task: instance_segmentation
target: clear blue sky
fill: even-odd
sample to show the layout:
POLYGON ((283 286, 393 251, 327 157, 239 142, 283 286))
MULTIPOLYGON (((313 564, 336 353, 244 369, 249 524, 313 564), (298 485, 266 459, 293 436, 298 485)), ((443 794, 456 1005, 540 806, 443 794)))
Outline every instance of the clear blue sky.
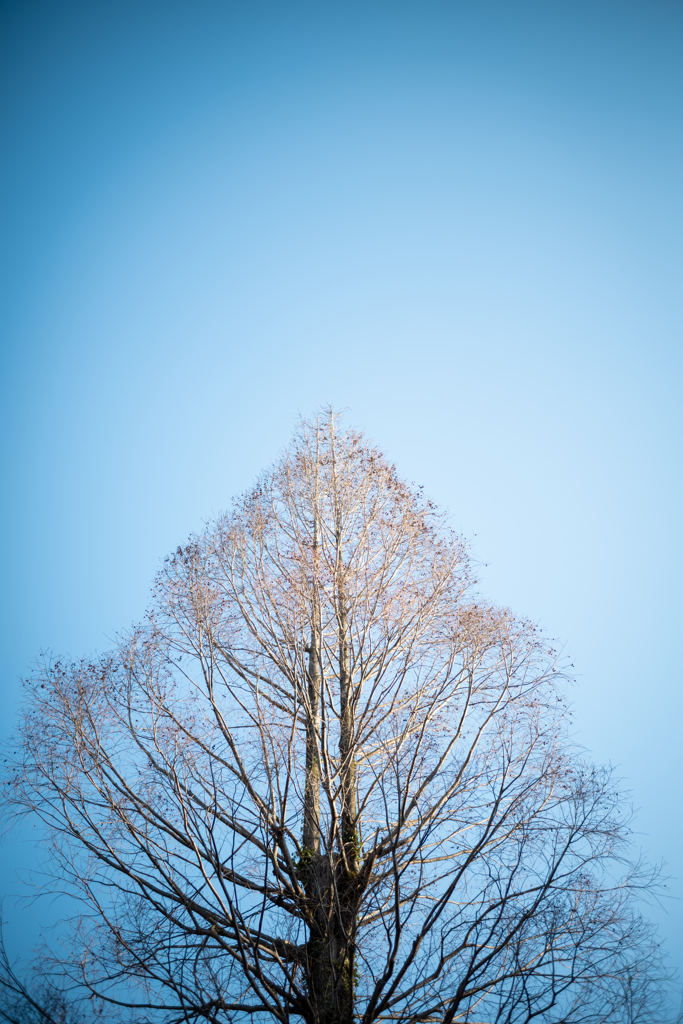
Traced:
MULTIPOLYGON (((2 6, 2 301, 3 579, 1 692, 7 733, 21 675, 41 648, 76 655, 108 647, 108 638, 142 614, 154 572, 163 556, 246 486, 289 437, 296 417, 331 401, 383 446, 405 476, 424 485, 473 543, 487 596, 535 619, 564 644, 576 666, 575 735, 601 761, 613 761, 633 794, 640 843, 676 877, 671 892, 683 898, 681 627, 681 278, 683 246, 683 5, 655 0, 508 0, 281 2, 5 0, 2 6)), ((678 968, 683 967, 683 903, 658 917, 678 968)), ((26 846, 13 841, 0 850, 6 891, 17 892, 14 869, 29 858, 26 846)))

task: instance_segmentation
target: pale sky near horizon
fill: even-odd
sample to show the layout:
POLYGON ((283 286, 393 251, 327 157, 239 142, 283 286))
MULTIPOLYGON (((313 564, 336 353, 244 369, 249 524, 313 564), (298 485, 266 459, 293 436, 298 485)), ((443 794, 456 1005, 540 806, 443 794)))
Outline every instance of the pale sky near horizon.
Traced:
MULTIPOLYGON (((561 642, 576 667, 574 734, 597 761, 614 763, 637 808, 636 841, 673 876, 668 912, 652 909, 676 966, 683 973, 683 859, 680 629, 681 615, 681 314, 683 138, 683 5, 658 1, 550 0, 280 2, 6 0, 0 4, 2 296, 3 582, 1 690, 7 734, 23 674, 41 648, 77 656, 108 647, 110 637, 142 615, 159 560, 253 480, 289 438, 297 418, 331 402, 382 446, 404 476, 423 485, 473 543, 485 595, 538 622, 561 642)), ((26 845, 12 839, 0 849, 5 893, 18 893, 17 870, 30 859, 26 845)), ((16 935, 26 935, 49 909, 18 910, 10 898, 4 912, 16 935)))

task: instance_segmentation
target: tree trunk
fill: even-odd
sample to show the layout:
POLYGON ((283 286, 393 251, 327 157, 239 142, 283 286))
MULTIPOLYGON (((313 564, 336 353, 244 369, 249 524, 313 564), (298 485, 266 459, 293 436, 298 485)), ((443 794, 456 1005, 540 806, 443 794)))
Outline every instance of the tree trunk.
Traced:
MULTIPOLYGON (((335 493, 335 585, 337 604, 340 718, 339 757, 341 801, 340 829, 338 847, 321 850, 319 822, 318 721, 312 721, 318 713, 322 682, 319 665, 321 639, 319 621, 314 610, 308 674, 310 717, 307 723, 306 801, 304 843, 309 860, 304 869, 303 877, 310 908, 307 959, 308 988, 311 1007, 310 1024, 352 1024, 354 1008, 354 968, 357 910, 357 878, 360 866, 356 816, 356 794, 353 709, 348 636, 348 616, 344 577, 341 509, 335 493)), ((315 557, 317 557, 317 524, 315 557)))
POLYGON ((343 910, 345 899, 345 873, 338 855, 331 853, 316 857, 307 870, 307 891, 310 900, 311 916, 309 923, 310 938, 307 947, 307 965, 310 1013, 307 1024, 351 1024, 353 1017, 353 977, 349 954, 349 945, 343 910))
POLYGON ((307 679, 306 750, 304 806, 303 813, 302 859, 304 863, 311 861, 320 854, 320 781, 319 750, 321 677, 320 662, 320 634, 318 601, 314 596, 307 679))

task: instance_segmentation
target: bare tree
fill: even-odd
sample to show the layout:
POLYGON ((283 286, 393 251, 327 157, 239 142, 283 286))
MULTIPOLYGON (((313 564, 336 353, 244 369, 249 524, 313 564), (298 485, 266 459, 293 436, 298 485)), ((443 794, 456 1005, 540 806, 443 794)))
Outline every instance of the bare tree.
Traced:
POLYGON ((651 878, 629 863, 627 816, 607 773, 582 761, 567 743, 557 655, 533 625, 476 599, 466 548, 420 491, 405 485, 381 453, 330 415, 303 424, 283 456, 234 507, 167 560, 158 578, 150 616, 107 657, 72 664, 46 659, 29 683, 18 758, 6 793, 15 812, 38 814, 48 831, 56 876, 90 907, 74 924, 70 959, 60 963, 76 982, 139 1021, 303 1020, 308 1024, 463 1022, 488 1024, 644 1022, 658 1020, 659 954, 633 900, 651 878))

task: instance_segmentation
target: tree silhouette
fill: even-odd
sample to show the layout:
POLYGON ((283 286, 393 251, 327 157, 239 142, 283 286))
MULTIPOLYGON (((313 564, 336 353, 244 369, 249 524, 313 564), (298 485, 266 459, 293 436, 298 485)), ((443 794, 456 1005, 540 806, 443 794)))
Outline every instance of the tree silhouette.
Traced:
POLYGON ((608 774, 579 758, 566 739, 561 670, 555 652, 534 626, 478 599, 466 547, 423 493, 405 484, 378 450, 330 413, 302 426, 281 458, 234 507, 167 560, 158 577, 149 616, 106 657, 73 663, 46 659, 28 683, 20 747, 5 793, 14 813, 38 814, 50 837, 55 874, 90 908, 73 924, 70 954, 57 967, 120 1016, 140 1021, 304 1021, 308 1024, 458 1022, 607 1024, 661 1019, 659 954, 634 900, 653 877, 629 863, 627 814, 608 774))

